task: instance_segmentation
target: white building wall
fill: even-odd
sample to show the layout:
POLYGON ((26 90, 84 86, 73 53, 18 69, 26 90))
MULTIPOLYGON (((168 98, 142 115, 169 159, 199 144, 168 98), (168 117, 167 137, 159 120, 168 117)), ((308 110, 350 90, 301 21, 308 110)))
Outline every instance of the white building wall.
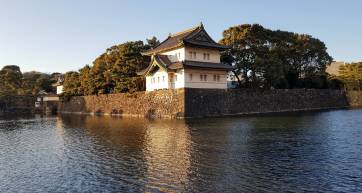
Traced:
POLYGON ((186 69, 184 74, 185 82, 185 87, 188 88, 196 88, 215 89, 227 89, 227 74, 229 74, 225 71, 207 70, 196 70, 186 69), (207 77, 206 82, 205 80, 201 80, 200 75, 206 75, 207 77), (214 80, 214 75, 216 75, 217 80, 214 80), (218 77, 220 78, 218 80, 217 76, 218 77))
MULTIPOLYGON (((151 91, 161 89, 165 89, 194 88, 217 89, 227 89, 227 71, 209 70, 205 70, 183 69, 174 73, 168 74, 167 72, 160 70, 155 73, 151 76, 146 76, 146 91, 151 91), (208 80, 201 80, 200 75, 206 75, 208 80), (214 80, 214 75, 217 75, 217 80, 214 80), (155 82, 151 81, 154 77, 155 82), (192 79, 190 78, 192 73, 192 79)), ((184 61, 186 60, 202 62, 220 63, 220 51, 213 49, 200 48, 185 47, 177 49, 171 51, 159 53, 163 55, 168 55, 171 62, 184 61), (204 58, 204 53, 209 54, 209 58, 207 59, 204 58), (191 56, 190 52, 196 52, 196 59, 193 53, 191 56)))
POLYGON ((57 91, 56 90, 56 94, 58 94, 58 95, 63 93, 63 85, 60 85, 56 87, 57 91))
POLYGON ((220 53, 218 50, 212 49, 198 48, 186 47, 184 51, 185 56, 183 57, 187 60, 203 62, 220 63, 220 53), (206 53, 210 54, 210 59, 208 60, 204 60, 204 53, 206 53), (196 52, 196 58, 192 57, 190 54, 190 52, 196 52))
POLYGON ((176 49, 171 51, 160 53, 160 54, 164 55, 168 55, 171 62, 183 61, 188 60, 192 61, 205 62, 216 63, 220 63, 220 52, 217 50, 213 49, 199 48, 188 47, 184 47, 182 48, 176 49), (190 52, 196 52, 196 58, 190 55, 190 52), (207 54, 209 54, 209 59, 204 59, 204 53, 207 54))
POLYGON ((146 76, 146 91, 151 91, 159 89, 167 89, 168 87, 168 73, 162 70, 160 70, 154 73, 154 74, 150 76, 146 76), (153 81, 154 79, 154 83, 153 81))
POLYGON ((59 97, 55 96, 45 96, 44 98, 43 96, 43 101, 59 101, 59 97))
POLYGON ((155 73, 151 76, 146 76, 146 91, 152 91, 162 89, 166 89, 193 88, 216 89, 227 89, 227 80, 228 74, 226 71, 210 70, 183 69, 169 75, 167 72, 160 70, 155 73), (206 74, 206 79, 201 79, 200 75, 204 76, 204 78, 206 74), (154 83, 152 80, 154 77, 154 83))
POLYGON ((185 48, 180 48, 178 49, 177 49, 170 51, 162 53, 159 54, 164 55, 168 55, 168 59, 169 58, 171 62, 184 61, 185 59, 185 48))
POLYGON ((173 75, 177 77, 176 79, 175 77, 175 87, 176 89, 180 88, 184 88, 185 86, 185 76, 184 69, 178 71, 173 75))

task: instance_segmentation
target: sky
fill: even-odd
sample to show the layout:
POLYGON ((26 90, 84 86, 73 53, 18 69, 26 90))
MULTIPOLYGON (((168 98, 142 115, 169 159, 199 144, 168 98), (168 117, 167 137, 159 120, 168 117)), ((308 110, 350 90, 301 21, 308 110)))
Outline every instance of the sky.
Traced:
POLYGON ((61 72, 77 70, 87 64, 92 64, 93 60, 105 51, 108 47, 128 41, 143 40, 154 36, 163 41, 168 35, 198 25, 201 21, 210 35, 217 41, 221 39, 223 30, 236 25, 248 23, 252 24, 257 23, 274 30, 278 29, 300 33, 309 34, 325 42, 329 53, 335 60, 348 62, 362 61, 362 0, 226 0, 185 0, 181 1, 135 0, 15 0, 0 0, 0 69, 5 65, 19 65, 22 71, 61 72))

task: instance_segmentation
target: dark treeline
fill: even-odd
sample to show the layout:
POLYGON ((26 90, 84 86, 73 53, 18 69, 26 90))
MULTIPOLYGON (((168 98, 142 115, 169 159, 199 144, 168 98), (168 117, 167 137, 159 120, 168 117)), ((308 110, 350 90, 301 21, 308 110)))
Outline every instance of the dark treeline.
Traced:
MULTIPOLYGON (((323 42, 309 35, 295 33, 284 31, 267 29, 259 25, 243 24, 226 29, 223 33, 223 38, 218 42, 231 47, 221 53, 221 61, 235 67, 232 73, 236 79, 239 88, 285 89, 302 88, 329 88, 338 89, 344 87, 350 90, 361 90, 362 79, 361 74, 361 63, 342 66, 340 70, 340 77, 334 77, 326 74, 326 66, 332 62, 332 58, 327 52, 327 48, 323 42)), ((92 65, 87 65, 77 71, 67 72, 64 76, 64 96, 118 93, 140 91, 145 89, 145 82, 144 77, 137 76, 136 72, 148 66, 150 58, 140 53, 154 47, 160 43, 154 36, 145 42, 141 41, 134 41, 112 46, 94 60, 92 65)), ((22 73, 18 66, 5 66, 0 72, 0 95, 9 94, 36 94, 41 90, 48 92, 55 92, 51 85, 57 81, 58 73, 48 74, 37 72, 30 72, 22 73)))
POLYGON ((326 72, 326 66, 332 62, 332 57, 328 54, 325 44, 321 41, 308 35, 289 32, 279 30, 275 31, 268 29, 256 24, 253 25, 246 24, 232 27, 223 32, 223 37, 219 42, 230 46, 231 48, 222 53, 222 60, 227 63, 235 65, 236 69, 233 72, 238 81, 239 87, 252 88, 325 88, 334 87, 333 82, 329 82, 326 72))
POLYGON ((144 90, 144 77, 137 76, 136 72, 146 67, 150 61, 150 58, 140 54, 142 52, 155 46, 160 42, 155 37, 148 39, 146 44, 142 41, 127 42, 122 44, 113 46, 109 48, 97 58, 94 61, 92 66, 87 65, 76 72, 72 71, 65 74, 64 89, 64 95, 83 95, 104 94, 126 92, 131 92, 144 90))
POLYGON ((9 95, 36 95, 40 91, 50 92, 54 92, 54 87, 53 89, 52 84, 56 82, 60 73, 46 74, 47 73, 35 72, 36 71, 22 73, 19 67, 15 65, 9 65, 3 67, 0 71, 0 96, 9 95))

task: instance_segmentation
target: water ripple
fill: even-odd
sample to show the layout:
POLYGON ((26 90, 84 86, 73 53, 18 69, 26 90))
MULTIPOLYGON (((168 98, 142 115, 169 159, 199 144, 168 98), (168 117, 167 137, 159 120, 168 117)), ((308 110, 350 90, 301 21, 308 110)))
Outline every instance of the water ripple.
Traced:
POLYGON ((127 119, 107 117, 67 116, 46 118, 0 119, 0 192, 151 192, 321 192, 362 192, 362 129, 361 110, 349 110, 298 115, 188 120, 155 120, 127 119))

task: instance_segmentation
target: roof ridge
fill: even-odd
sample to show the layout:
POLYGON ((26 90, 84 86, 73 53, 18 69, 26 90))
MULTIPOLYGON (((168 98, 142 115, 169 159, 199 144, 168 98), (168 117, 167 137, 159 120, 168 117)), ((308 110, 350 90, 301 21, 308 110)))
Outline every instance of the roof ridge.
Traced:
POLYGON ((203 25, 198 25, 196 26, 185 30, 172 34, 170 34, 169 37, 173 37, 183 34, 193 31, 201 27, 203 25))

